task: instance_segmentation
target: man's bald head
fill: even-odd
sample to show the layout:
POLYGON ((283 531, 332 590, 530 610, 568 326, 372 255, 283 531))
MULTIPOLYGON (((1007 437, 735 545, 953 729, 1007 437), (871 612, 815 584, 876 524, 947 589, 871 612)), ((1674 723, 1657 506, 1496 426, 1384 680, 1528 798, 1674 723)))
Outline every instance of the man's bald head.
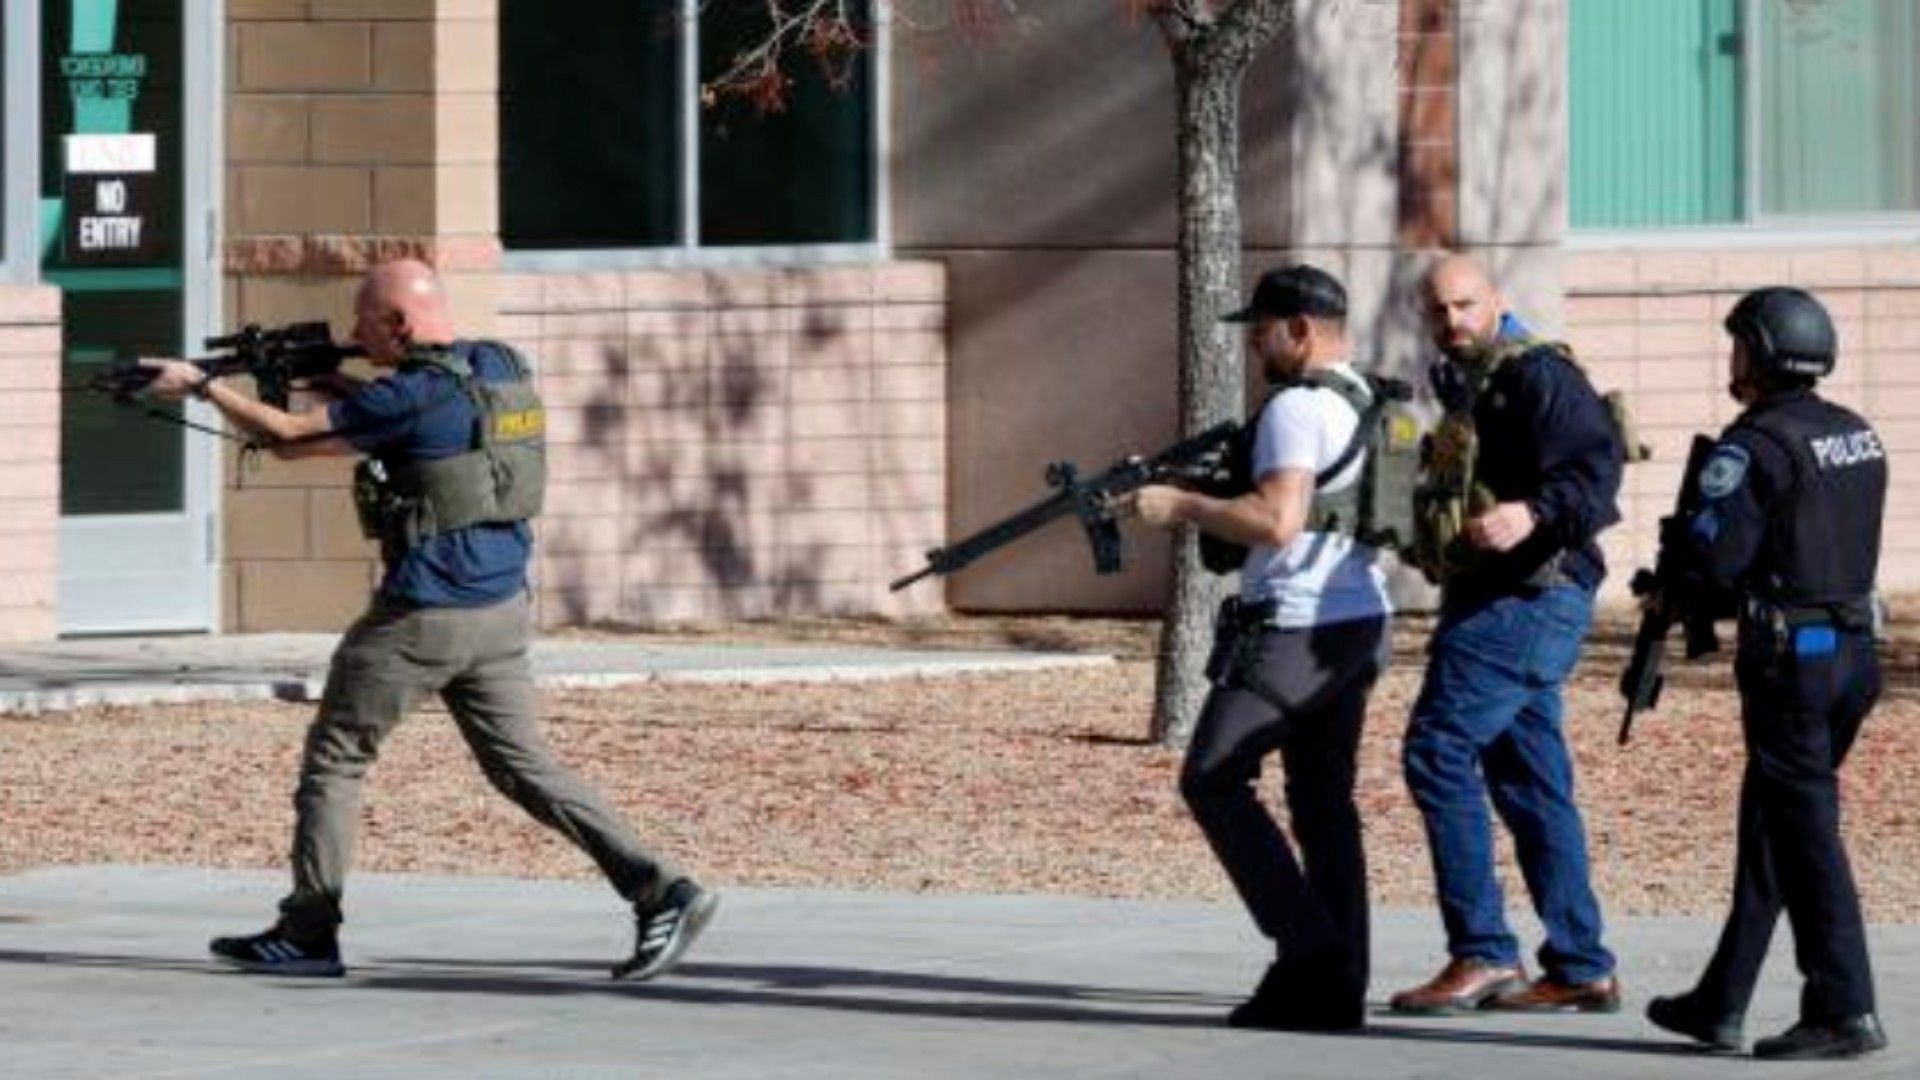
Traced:
POLYGON ((426 263, 413 259, 398 259, 376 264, 367 271, 356 298, 355 339, 374 361, 399 362, 413 344, 449 344, 455 337, 445 291, 436 273, 426 263))
POLYGON ((1422 293, 1423 311, 1432 337, 1442 352, 1455 359, 1467 359, 1491 346, 1497 338, 1505 301, 1490 277, 1477 261, 1464 254, 1453 253, 1439 258, 1426 272, 1422 293))

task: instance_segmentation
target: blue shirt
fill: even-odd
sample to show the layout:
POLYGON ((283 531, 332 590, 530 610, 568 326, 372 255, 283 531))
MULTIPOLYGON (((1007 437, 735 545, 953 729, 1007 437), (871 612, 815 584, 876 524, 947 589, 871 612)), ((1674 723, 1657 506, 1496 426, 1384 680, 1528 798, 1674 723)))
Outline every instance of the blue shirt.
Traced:
MULTIPOLYGON (((408 364, 328 407, 333 432, 361 451, 394 465, 450 457, 474 448, 475 408, 452 375, 436 367, 408 364)), ((422 541, 386 567, 378 593, 385 599, 422 607, 479 607, 505 600, 526 588, 526 569, 532 546, 531 531, 525 522, 479 524, 439 533, 422 541)), ((513 377, 510 362, 496 346, 458 340, 452 347, 453 355, 466 359, 480 379, 503 380, 513 377)))

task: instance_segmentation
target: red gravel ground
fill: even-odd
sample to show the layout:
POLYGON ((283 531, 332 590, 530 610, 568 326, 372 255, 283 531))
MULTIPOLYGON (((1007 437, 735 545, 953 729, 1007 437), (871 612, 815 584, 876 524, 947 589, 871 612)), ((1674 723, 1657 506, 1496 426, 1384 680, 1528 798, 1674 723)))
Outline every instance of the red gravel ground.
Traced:
MULTIPOLYGON (((912 625, 829 622, 680 631, 759 639, 972 646, 999 644, 1102 649, 1123 658, 1108 669, 831 685, 655 686, 549 696, 549 733, 560 754, 610 794, 649 842, 712 882, 962 892, 1054 892, 1109 896, 1223 898, 1229 889, 1174 792, 1178 756, 1145 740, 1151 687, 1152 624, 1066 619, 946 620, 912 625)), ((284 865, 293 777, 309 706, 251 703, 111 709, 0 719, 0 874, 59 863, 163 863, 269 868, 284 865)), ((1568 693, 1569 723, 1600 893, 1615 914, 1719 914, 1732 861, 1732 806, 1742 759, 1727 661, 1676 670, 1660 710, 1643 717, 1631 747, 1614 747, 1620 704, 1614 688, 1630 629, 1619 619, 1602 624, 1568 693)), ((360 865, 374 870, 568 877, 591 876, 587 859, 525 818, 486 785, 443 713, 421 712, 394 735, 368 785, 360 865)), ((1871 919, 1920 921, 1920 729, 1920 628, 1905 626, 1888 651, 1889 688, 1844 774, 1846 830, 1871 919)), ((1431 902, 1424 841, 1397 767, 1402 728, 1417 682, 1425 623, 1408 618, 1399 628, 1397 664, 1373 699, 1360 782, 1377 903, 1416 906, 1431 902)))

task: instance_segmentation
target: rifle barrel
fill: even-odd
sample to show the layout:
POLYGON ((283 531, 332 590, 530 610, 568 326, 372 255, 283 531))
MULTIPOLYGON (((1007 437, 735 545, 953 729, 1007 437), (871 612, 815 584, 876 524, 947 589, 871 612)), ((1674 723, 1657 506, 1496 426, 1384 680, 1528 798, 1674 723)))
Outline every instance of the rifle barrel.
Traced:
POLYGON ((889 587, 890 591, 899 591, 936 572, 934 565, 928 565, 912 573, 894 580, 889 587))

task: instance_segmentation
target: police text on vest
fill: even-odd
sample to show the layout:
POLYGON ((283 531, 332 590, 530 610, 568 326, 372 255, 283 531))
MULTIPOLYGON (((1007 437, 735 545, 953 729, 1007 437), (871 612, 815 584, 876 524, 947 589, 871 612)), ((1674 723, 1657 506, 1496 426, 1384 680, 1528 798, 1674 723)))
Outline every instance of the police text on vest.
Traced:
POLYGON ((1884 458, 1885 454, 1876 433, 1869 429, 1849 433, 1818 437, 1808 440, 1818 466, 1823 470, 1850 466, 1884 458))

